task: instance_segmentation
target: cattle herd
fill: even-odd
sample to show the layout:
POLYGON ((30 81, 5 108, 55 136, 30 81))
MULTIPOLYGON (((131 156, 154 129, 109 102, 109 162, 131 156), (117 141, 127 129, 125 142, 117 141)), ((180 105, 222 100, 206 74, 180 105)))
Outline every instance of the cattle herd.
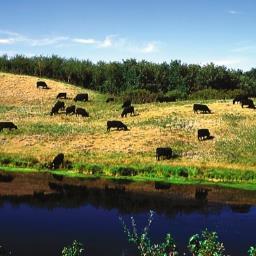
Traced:
MULTIPOLYGON (((74 115, 84 117, 89 117, 89 113, 83 108, 77 107, 75 105, 71 105, 66 107, 64 102, 58 100, 52 107, 50 114, 51 116, 56 115, 61 113, 61 111, 67 115, 74 115)), ((173 156, 173 150, 169 147, 157 147, 156 150, 156 160, 165 159, 171 159, 173 156)), ((238 95, 233 99, 233 104, 240 103, 242 107, 247 106, 248 108, 255 109, 255 106, 252 99, 250 99, 246 96, 242 95, 238 95)), ((126 131, 130 129, 122 122, 118 120, 107 120, 107 131, 110 131, 111 128, 115 128, 118 130, 122 130, 126 131)), ((132 106, 131 100, 127 100, 123 102, 121 116, 122 118, 125 117, 129 114, 134 116, 135 114, 134 106, 132 106)), ((59 153, 48 166, 48 168, 53 169, 57 169, 64 165, 64 153, 59 153)), ((214 137, 210 135, 210 131, 206 128, 202 128, 197 130, 197 138, 199 141, 208 140, 214 138, 214 137)), ((193 104, 193 113, 211 114, 212 112, 207 105, 199 104, 193 104)), ((0 132, 4 129, 8 129, 10 130, 19 128, 12 122, 0 122, 0 132)), ((89 97, 88 93, 78 93, 73 100, 76 102, 79 101, 85 102, 89 101, 89 97)), ((43 81, 37 81, 36 87, 39 89, 49 89, 48 85, 43 81)), ((59 92, 55 99, 67 99, 67 92, 59 92)), ((112 102, 116 99, 111 97, 106 100, 107 103, 112 102)), ((159 102, 167 101, 168 100, 160 98, 159 102)))

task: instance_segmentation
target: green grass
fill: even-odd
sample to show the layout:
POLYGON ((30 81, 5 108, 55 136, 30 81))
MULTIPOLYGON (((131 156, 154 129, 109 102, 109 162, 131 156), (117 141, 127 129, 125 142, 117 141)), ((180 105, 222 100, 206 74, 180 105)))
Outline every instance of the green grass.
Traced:
POLYGON ((139 115, 133 117, 121 118, 121 100, 109 103, 105 102, 107 95, 102 94, 70 85, 47 80, 51 86, 51 90, 37 90, 34 85, 37 78, 7 74, 4 77, 0 76, 0 82, 3 88, 1 96, 0 115, 0 120, 12 121, 18 126, 18 130, 10 131, 6 129, 0 133, 0 165, 8 167, 21 168, 34 168, 41 171, 58 153, 63 152, 66 159, 74 163, 72 171, 67 171, 68 175, 104 176, 117 178, 125 176, 134 179, 160 179, 181 182, 204 182, 240 184, 255 184, 256 160, 256 142, 255 111, 246 108, 242 109, 240 105, 233 105, 231 101, 223 101, 209 100, 200 102, 207 104, 214 113, 210 115, 194 114, 192 110, 192 105, 199 101, 191 100, 168 103, 157 103, 135 104, 135 111, 139 115), (69 99, 65 100, 66 106, 73 105, 85 108, 90 114, 90 118, 84 118, 62 114, 54 116, 49 115, 51 107, 56 101, 56 93, 60 91, 67 91, 69 99), (156 161, 155 156, 156 147, 171 147, 177 156, 171 160, 156 161), (106 132, 106 120, 121 120, 131 129, 127 132, 121 131, 106 132), (199 142, 195 136, 198 128, 208 128, 215 139, 207 141, 199 142), (73 96, 79 92, 88 92, 90 102, 73 102, 73 96), (10 92, 9 88, 13 85, 13 81, 17 82, 17 86, 10 92), (182 172, 188 173, 188 178, 180 177, 182 172), (20 97, 21 90, 25 97, 20 97))

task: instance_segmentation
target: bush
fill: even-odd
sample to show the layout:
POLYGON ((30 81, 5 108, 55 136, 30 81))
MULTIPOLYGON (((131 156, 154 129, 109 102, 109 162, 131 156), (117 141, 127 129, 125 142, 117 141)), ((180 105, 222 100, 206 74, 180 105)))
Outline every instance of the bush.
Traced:
POLYGON ((218 241, 218 236, 216 232, 210 232, 206 229, 204 232, 203 230, 201 235, 196 234, 192 236, 189 240, 188 248, 190 252, 194 255, 201 256, 224 256, 224 253, 225 249, 223 245, 223 244, 218 241))
POLYGON ((170 97, 172 97, 176 99, 183 100, 187 99, 188 96, 185 91, 178 90, 176 89, 177 90, 172 90, 167 92, 165 95, 165 96, 170 97))
POLYGON ((170 234, 167 234, 164 242, 160 244, 152 244, 152 243, 149 237, 149 232, 151 224, 153 220, 153 211, 150 211, 150 215, 148 219, 148 224, 146 225, 141 233, 138 233, 136 225, 136 223, 133 217, 131 217, 132 230, 128 229, 121 217, 120 219, 122 223, 124 231, 127 234, 129 242, 134 244, 137 248, 140 256, 165 256, 170 255, 175 256, 179 254, 176 250, 176 246, 172 237, 170 234))
POLYGON ((85 255, 84 253, 84 249, 83 244, 75 240, 74 240, 71 246, 64 247, 62 251, 62 256, 81 256, 85 255))
POLYGON ((248 251, 248 256, 256 256, 256 246, 251 246, 248 251))
POLYGON ((113 167, 111 170, 112 174, 115 176, 133 176, 137 175, 138 171, 131 167, 113 167))
POLYGON ((156 99, 158 95, 157 93, 153 93, 148 90, 144 89, 129 89, 131 90, 126 90, 122 95, 121 97, 123 101, 128 100, 126 99, 131 99, 132 101, 132 103, 139 103, 137 104, 143 103, 147 103, 156 101, 156 99))

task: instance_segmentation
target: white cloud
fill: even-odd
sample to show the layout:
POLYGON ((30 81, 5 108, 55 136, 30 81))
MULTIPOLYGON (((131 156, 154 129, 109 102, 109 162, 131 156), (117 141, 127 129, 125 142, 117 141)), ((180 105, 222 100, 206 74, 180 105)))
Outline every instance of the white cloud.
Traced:
POLYGON ((11 38, 0 38, 0 44, 10 44, 14 43, 14 40, 11 38))
POLYGON ((114 42, 113 41, 113 37, 114 39, 115 35, 109 35, 108 37, 107 35, 103 41, 99 41, 98 46, 98 47, 103 48, 107 48, 112 47, 114 42))
POLYGON ((70 38, 66 37, 48 37, 44 38, 34 39, 29 38, 25 38, 24 42, 25 41, 26 41, 32 46, 41 46, 54 45, 64 41, 66 41, 70 38))
POLYGON ((217 65, 224 66, 222 65, 227 66, 231 66, 242 63, 244 61, 241 59, 231 59, 228 58, 226 59, 213 60, 212 62, 216 64, 217 65))
POLYGON ((247 46, 243 46, 232 49, 231 48, 231 52, 240 53, 251 52, 256 50, 256 46, 249 45, 247 46))
POLYGON ((73 42, 83 44, 96 44, 97 42, 95 39, 91 38, 86 39, 80 38, 76 38, 72 39, 73 42))
POLYGON ((71 41, 76 43, 88 45, 95 45, 99 48, 108 48, 113 47, 114 43, 114 37, 116 37, 116 35, 108 35, 102 40, 97 40, 93 38, 73 38, 71 41))
POLYGON ((240 14, 240 12, 233 10, 229 10, 228 13, 232 15, 240 14))
POLYGON ((140 50, 144 53, 151 53, 157 51, 157 48, 156 43, 150 42, 148 43, 147 44, 147 45, 140 50))
POLYGON ((33 48, 45 46, 59 47, 68 46, 72 43, 80 44, 85 46, 92 46, 96 49, 112 49, 118 52, 123 54, 125 52, 131 54, 149 54, 158 51, 160 42, 154 41, 145 42, 141 41, 136 41, 117 35, 107 35, 101 39, 97 39, 92 37, 75 37, 47 35, 34 37, 21 34, 14 32, 3 30, 0 29, 0 45, 9 44, 14 44, 33 47, 33 48))

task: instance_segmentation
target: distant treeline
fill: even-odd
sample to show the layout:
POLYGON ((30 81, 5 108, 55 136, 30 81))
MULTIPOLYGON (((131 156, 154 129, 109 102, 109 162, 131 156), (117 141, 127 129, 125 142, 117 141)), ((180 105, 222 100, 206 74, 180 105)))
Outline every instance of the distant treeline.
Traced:
POLYGON ((112 62, 108 63, 104 62, 93 63, 89 60, 67 59, 54 55, 50 56, 41 56, 29 57, 18 55, 11 57, 4 55, 0 57, 0 71, 13 73, 30 75, 49 78, 77 85, 102 92, 117 95, 136 92, 143 95, 156 94, 160 93, 173 96, 183 99, 188 98, 214 98, 233 97, 234 94, 243 93, 252 96, 256 96, 256 68, 246 72, 239 70, 228 69, 224 66, 217 66, 212 63, 202 66, 194 64, 186 64, 176 60, 166 63, 157 64, 146 61, 137 61, 134 59, 128 59, 121 62, 112 62))

